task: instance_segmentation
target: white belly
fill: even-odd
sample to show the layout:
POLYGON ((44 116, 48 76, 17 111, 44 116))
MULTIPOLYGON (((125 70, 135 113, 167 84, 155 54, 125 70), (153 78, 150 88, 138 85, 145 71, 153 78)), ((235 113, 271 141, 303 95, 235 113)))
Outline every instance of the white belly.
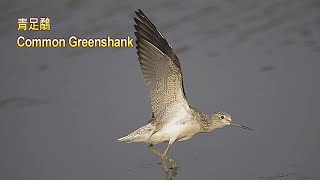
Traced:
POLYGON ((162 142, 167 141, 172 144, 175 140, 185 140, 191 138, 192 136, 200 131, 199 125, 194 121, 190 119, 186 118, 187 119, 176 119, 172 120, 164 125, 160 130, 152 135, 149 139, 150 143, 155 144, 161 143, 162 142))

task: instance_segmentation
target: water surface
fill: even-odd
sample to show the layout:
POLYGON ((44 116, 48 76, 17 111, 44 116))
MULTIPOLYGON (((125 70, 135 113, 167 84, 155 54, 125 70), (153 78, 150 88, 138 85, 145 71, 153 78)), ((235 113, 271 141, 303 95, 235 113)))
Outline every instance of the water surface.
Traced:
MULTIPOLYGON (((300 1, 296 0, 270 1, 243 0, 207 1, 147 1, 143 2, 125 1, 90 1, 77 0, 44 2, 37 0, 19 1, 13 0, 1 2, 0 25, 1 50, 0 71, 0 179, 31 180, 146 179, 165 179, 160 158, 148 151, 147 144, 129 144, 119 143, 115 140, 145 124, 150 116, 151 110, 146 88, 140 70, 135 49, 94 49, 90 48, 30 49, 17 47, 16 38, 21 35, 28 37, 67 37, 74 35, 81 37, 102 37, 106 36, 119 37, 134 36, 133 19, 135 10, 141 8, 158 27, 176 51, 182 66, 186 94, 190 104, 208 114, 214 111, 225 111, 230 113, 234 120, 254 128, 254 133, 233 127, 228 127, 209 134, 200 134, 188 141, 174 144, 169 153, 178 163, 178 174, 174 179, 189 180, 199 179, 258 180, 274 179, 289 180, 320 179, 319 166, 320 85, 319 79, 320 75, 320 4, 318 0, 300 1), (18 17, 51 17, 52 30, 48 32, 16 32, 18 17)), ((165 145, 156 147, 163 150, 165 145)))

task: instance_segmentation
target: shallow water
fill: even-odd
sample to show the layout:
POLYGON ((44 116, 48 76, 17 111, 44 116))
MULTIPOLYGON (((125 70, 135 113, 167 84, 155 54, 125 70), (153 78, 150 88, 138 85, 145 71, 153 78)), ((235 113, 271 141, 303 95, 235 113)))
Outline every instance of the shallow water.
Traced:
MULTIPOLYGON (((176 179, 186 180, 201 179, 216 179, 259 180, 274 179, 289 180, 320 179, 319 167, 320 135, 319 129, 320 84, 319 80, 320 74, 320 4, 318 0, 298 1, 287 0, 279 1, 234 0, 218 1, 196 1, 173 2, 166 0, 161 2, 105 1, 89 1, 77 0, 44 2, 39 0, 17 1, 1 1, 0 26, 1 50, 0 71, 0 179, 46 180, 117 179, 166 179, 160 158, 148 151, 147 144, 138 143, 132 144, 119 143, 115 140, 143 125, 149 120, 151 109, 147 92, 137 59, 136 50, 132 48, 113 49, 109 48, 62 48, 58 49, 50 48, 19 48, 16 44, 17 37, 21 35, 28 37, 67 37, 74 35, 81 37, 102 37, 106 36, 119 37, 134 36, 133 19, 135 10, 142 9, 164 35, 177 53, 183 70, 185 91, 190 104, 208 114, 214 111, 225 111, 230 113, 234 120, 254 128, 254 133, 233 127, 218 130, 211 134, 200 134, 187 141, 175 143, 169 153, 177 162, 179 167, 176 179), (51 32, 17 32, 17 17, 39 17, 50 17, 52 28, 51 32)), ((163 151, 165 145, 155 146, 163 151)))

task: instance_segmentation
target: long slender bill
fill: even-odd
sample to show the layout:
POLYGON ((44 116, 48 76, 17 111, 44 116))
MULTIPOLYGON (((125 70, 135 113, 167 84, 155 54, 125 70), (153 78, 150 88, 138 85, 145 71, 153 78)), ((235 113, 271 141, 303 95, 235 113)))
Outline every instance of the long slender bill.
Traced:
POLYGON ((231 125, 242 128, 248 130, 255 131, 253 129, 248 127, 241 124, 235 123, 236 122, 231 122, 231 125))

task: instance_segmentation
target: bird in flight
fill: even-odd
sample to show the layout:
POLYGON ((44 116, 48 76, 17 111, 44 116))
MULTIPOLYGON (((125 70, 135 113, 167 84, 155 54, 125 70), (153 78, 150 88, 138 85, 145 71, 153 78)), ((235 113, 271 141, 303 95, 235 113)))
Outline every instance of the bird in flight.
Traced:
POLYGON ((177 166, 175 161, 167 156, 168 151, 174 142, 188 140, 197 133, 210 132, 228 125, 232 125, 249 130, 253 129, 234 122, 229 114, 225 112, 215 112, 210 115, 207 115, 192 107, 189 104, 184 91, 183 80, 180 63, 178 58, 169 44, 164 37, 152 22, 147 17, 140 9, 135 12, 138 18, 134 18, 135 24, 135 31, 138 58, 143 76, 146 82, 150 98, 152 109, 152 117, 146 125, 136 130, 128 135, 118 139, 118 141, 125 142, 144 142, 149 144, 148 148, 153 152, 162 158, 162 163, 166 172, 170 171, 165 161, 169 161, 173 170, 176 170, 177 166), (168 141, 168 145, 163 154, 153 147, 157 144, 168 141))

